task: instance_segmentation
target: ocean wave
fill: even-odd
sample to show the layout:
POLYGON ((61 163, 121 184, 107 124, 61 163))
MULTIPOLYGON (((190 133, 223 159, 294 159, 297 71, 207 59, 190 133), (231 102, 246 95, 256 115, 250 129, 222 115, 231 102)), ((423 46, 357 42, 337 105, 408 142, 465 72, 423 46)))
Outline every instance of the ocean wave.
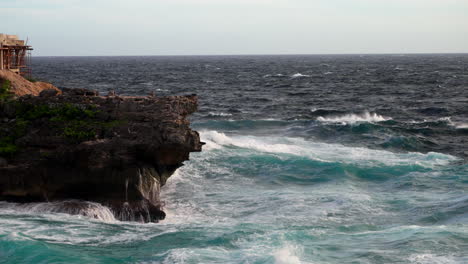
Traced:
POLYGON ((275 252, 274 253, 275 264, 301 264, 299 257, 297 257, 296 253, 298 249, 299 248, 288 245, 280 249, 275 252))
POLYGON ((456 129, 468 129, 468 123, 460 122, 456 122, 452 121, 451 117, 449 115, 448 117, 444 117, 437 119, 437 121, 442 122, 444 122, 450 126, 456 129))
POLYGON ((455 123, 454 125, 456 129, 468 129, 468 123, 455 123))
POLYGON ((14 203, 0 202, 0 209, 6 210, 10 210, 22 213, 37 213, 41 214, 56 213, 66 213, 72 215, 79 215, 104 221, 105 222, 117 222, 112 212, 109 208, 98 203, 86 201, 72 200, 67 200, 65 201, 52 202, 34 203, 30 203, 20 204, 14 203))
POLYGON ((305 78, 310 77, 310 75, 300 74, 302 73, 298 73, 291 75, 291 78, 305 78))
POLYGON ((231 116, 233 115, 229 113, 219 112, 210 112, 209 111, 208 116, 213 117, 226 117, 231 116))
POLYGON ((267 74, 262 77, 264 78, 278 78, 285 77, 285 75, 281 74, 267 74))
POLYGON ((328 117, 323 117, 321 116, 317 118, 318 121, 323 122, 335 123, 348 124, 352 124, 360 122, 381 122, 391 120, 391 118, 382 116, 376 113, 372 113, 365 111, 367 112, 365 112, 361 114, 348 114, 340 116, 328 117))
POLYGON ((457 261, 454 257, 448 256, 439 255, 431 254, 414 254, 409 257, 410 264, 411 263, 422 264, 449 264, 462 263, 457 261))
POLYGON ((389 166, 419 166, 431 168, 438 165, 446 165, 453 161, 459 159, 453 156, 434 152, 430 152, 426 154, 416 152, 404 153, 396 153, 388 151, 371 149, 360 147, 351 147, 338 144, 332 144, 308 141, 301 138, 277 137, 237 136, 231 136, 215 131, 201 131, 202 140, 207 143, 204 149, 208 151, 225 147, 235 147, 253 150, 259 152, 285 154, 299 156, 318 161, 332 163, 356 164, 366 167, 376 167, 384 165, 389 166))

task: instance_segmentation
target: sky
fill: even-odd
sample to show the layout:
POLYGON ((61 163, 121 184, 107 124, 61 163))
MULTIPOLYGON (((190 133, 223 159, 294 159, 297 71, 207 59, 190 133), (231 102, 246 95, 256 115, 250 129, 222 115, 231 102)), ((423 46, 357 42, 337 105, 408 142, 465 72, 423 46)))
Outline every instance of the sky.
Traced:
POLYGON ((35 56, 102 56, 125 55, 228 55, 251 54, 361 54, 384 53, 466 53, 468 49, 468 0, 126 0, 0 0, 0 33, 16 34, 33 46, 35 56))

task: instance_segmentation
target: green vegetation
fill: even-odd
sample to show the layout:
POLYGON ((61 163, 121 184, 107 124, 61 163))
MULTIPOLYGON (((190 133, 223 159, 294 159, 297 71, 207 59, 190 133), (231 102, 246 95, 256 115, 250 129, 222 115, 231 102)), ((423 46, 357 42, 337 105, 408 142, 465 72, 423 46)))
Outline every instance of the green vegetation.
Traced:
POLYGON ((44 104, 37 105, 27 104, 22 104, 18 103, 16 107, 17 111, 17 116, 25 120, 34 120, 42 118, 47 118, 54 122, 63 122, 75 120, 79 120, 90 119, 94 118, 97 112, 95 109, 83 109, 77 106, 68 103, 55 106, 44 104))
POLYGON ((3 107, 7 106, 15 110, 14 122, 9 124, 2 129, 0 127, 0 156, 9 157, 17 153, 20 147, 16 144, 18 139, 24 137, 27 133, 29 128, 38 126, 39 127, 50 129, 50 133, 66 138, 71 143, 79 143, 84 141, 93 139, 105 132, 127 122, 120 120, 115 120, 107 122, 100 121, 97 117, 99 110, 92 106, 74 105, 69 103, 53 105, 49 104, 30 104, 15 100, 13 101, 4 102, 3 107))
POLYGON ((83 141, 92 139, 96 137, 96 126, 95 128, 96 123, 84 121, 82 120, 74 120, 72 121, 67 123, 63 130, 63 135, 70 140, 77 142, 81 142, 83 141))
POLYGON ((9 80, 4 80, 0 79, 0 101, 3 101, 11 96, 10 92, 11 84, 9 80))
POLYGON ((28 125, 29 125, 29 121, 24 120, 20 118, 14 120, 15 121, 11 127, 8 133, 3 130, 0 130, 0 156, 6 157, 10 157, 14 155, 20 149, 16 144, 16 139, 23 137, 26 134, 28 125))
POLYGON ((9 157, 13 155, 18 151, 18 147, 14 144, 14 141, 12 137, 2 137, 4 138, 0 138, 0 156, 9 157))
POLYGON ((24 104, 17 105, 17 119, 27 121, 25 122, 41 119, 47 119, 59 133, 68 139, 73 142, 81 142, 95 138, 97 134, 97 130, 101 127, 99 123, 95 118, 98 111, 92 107, 85 108, 67 103, 62 105, 53 106, 45 104, 38 105, 24 104))

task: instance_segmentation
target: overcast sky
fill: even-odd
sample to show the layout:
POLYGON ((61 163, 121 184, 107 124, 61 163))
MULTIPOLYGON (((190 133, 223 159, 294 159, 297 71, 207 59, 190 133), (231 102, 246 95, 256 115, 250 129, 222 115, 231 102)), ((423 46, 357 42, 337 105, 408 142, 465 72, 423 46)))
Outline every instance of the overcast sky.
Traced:
POLYGON ((29 38, 29 44, 33 45, 35 55, 53 56, 82 55, 206 55, 229 54, 303 54, 380 53, 466 53, 468 49, 468 0, 126 0, 0 0, 0 33, 17 34, 24 39, 29 38))

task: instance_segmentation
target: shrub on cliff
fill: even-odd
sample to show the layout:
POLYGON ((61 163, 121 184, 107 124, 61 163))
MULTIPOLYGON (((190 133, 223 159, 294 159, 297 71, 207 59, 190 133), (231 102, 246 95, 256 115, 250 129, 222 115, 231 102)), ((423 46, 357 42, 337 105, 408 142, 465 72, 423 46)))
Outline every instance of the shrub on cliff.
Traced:
POLYGON ((82 107, 68 103, 54 105, 50 105, 46 103, 36 104, 25 103, 20 100, 12 100, 8 101, 4 100, 0 102, 0 117, 6 118, 0 121, 2 124, 0 128, 0 156, 7 157, 11 157, 21 149, 18 144, 18 140, 25 136, 31 127, 48 127, 48 131, 58 137, 62 137, 67 141, 71 143, 78 143, 89 140, 95 139, 100 132, 113 128, 121 123, 114 120, 107 122, 100 121, 96 116, 98 110, 92 106, 82 107))
POLYGON ((0 101, 3 101, 11 96, 10 90, 11 88, 11 82, 8 80, 4 79, 0 79, 0 101))

